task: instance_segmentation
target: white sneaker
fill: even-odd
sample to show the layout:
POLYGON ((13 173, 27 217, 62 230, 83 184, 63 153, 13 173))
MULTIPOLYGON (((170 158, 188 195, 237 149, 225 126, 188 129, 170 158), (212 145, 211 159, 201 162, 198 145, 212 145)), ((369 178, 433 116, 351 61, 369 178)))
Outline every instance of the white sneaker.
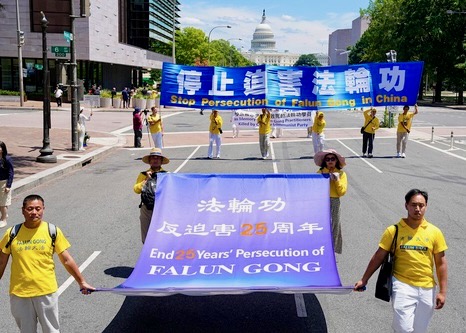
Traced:
POLYGON ((362 157, 366 157, 366 156, 365 152, 362 156, 362 157))
POLYGON ((7 226, 7 224, 6 220, 0 220, 0 228, 3 228, 7 226))
POLYGON ((396 157, 399 158, 401 157, 401 154, 398 152, 396 157))
POLYGON ((402 158, 406 158, 406 154, 404 153, 402 153, 401 156, 402 158))

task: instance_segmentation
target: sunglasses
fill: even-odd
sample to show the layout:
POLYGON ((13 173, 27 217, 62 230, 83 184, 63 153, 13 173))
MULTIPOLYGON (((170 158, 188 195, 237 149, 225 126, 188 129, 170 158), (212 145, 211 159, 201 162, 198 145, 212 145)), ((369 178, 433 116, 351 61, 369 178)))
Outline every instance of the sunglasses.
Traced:
POLYGON ((325 163, 326 162, 336 161, 336 158, 334 157, 326 157, 325 159, 325 163))

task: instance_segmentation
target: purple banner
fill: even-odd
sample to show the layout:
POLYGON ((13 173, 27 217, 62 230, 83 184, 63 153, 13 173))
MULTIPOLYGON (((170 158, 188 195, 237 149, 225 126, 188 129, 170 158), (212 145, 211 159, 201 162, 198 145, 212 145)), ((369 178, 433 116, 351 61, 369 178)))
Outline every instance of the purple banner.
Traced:
POLYGON ((166 295, 177 293, 200 295, 223 293, 245 293, 255 291, 348 293, 352 287, 342 287, 338 273, 333 250, 330 223, 329 180, 323 176, 315 174, 267 174, 263 175, 207 174, 179 174, 167 173, 159 175, 156 196, 156 203, 149 232, 135 269, 126 281, 111 291, 128 295, 166 295))

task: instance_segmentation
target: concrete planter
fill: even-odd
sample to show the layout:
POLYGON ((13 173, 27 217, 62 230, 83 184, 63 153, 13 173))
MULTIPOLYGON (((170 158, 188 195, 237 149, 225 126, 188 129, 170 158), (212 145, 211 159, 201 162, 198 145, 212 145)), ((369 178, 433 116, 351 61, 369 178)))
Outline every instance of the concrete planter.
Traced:
POLYGON ((116 108, 121 108, 123 107, 122 102, 123 104, 123 100, 120 98, 115 97, 113 100, 113 107, 116 108))
POLYGON ((134 109, 135 108, 137 107, 141 109, 145 109, 146 107, 146 99, 138 99, 134 98, 132 99, 133 105, 134 109))
POLYGON ((149 109, 154 106, 155 106, 155 99, 147 99, 146 102, 146 108, 149 109))
POLYGON ((112 107, 112 102, 111 98, 101 97, 100 98, 100 107, 103 108, 108 108, 112 107))

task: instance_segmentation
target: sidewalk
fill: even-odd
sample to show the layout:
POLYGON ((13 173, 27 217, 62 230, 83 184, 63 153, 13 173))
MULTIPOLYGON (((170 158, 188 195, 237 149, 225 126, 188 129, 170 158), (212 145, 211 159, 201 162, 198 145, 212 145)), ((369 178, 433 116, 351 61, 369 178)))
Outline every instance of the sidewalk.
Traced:
MULTIPOLYGON (((95 132, 89 129, 91 139, 85 151, 75 151, 71 150, 72 143, 70 126, 71 104, 64 104, 58 109, 54 102, 51 106, 52 118, 52 127, 49 132, 50 145, 53 150, 53 154, 57 159, 57 163, 41 163, 36 161, 43 144, 42 108, 42 102, 36 101, 26 101, 22 108, 19 103, 9 102, 0 102, 0 111, 10 111, 0 115, 0 140, 6 143, 9 154, 14 160, 15 175, 12 187, 15 195, 27 190, 67 172, 81 167, 110 152, 113 147, 126 145, 125 137, 103 132, 95 132), (54 124, 54 118, 59 113, 66 123, 54 124)), ((97 112, 112 111, 118 111, 118 109, 103 109, 99 108, 97 112)), ((131 109, 120 110, 129 116, 131 109)), ((86 109, 86 115, 90 114, 87 107, 83 105, 86 109)))

